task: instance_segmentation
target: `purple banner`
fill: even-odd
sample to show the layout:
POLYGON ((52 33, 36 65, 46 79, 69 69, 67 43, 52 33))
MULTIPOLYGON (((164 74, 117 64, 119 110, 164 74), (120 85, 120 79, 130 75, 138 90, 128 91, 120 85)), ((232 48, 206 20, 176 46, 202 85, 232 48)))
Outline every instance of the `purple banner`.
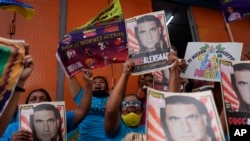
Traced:
POLYGON ((220 0, 221 8, 226 21, 229 22, 231 22, 245 18, 250 17, 250 0, 220 0))
POLYGON ((110 24, 109 25, 99 26, 92 29, 85 30, 81 30, 67 34, 62 41, 59 42, 58 50, 56 56, 64 71, 67 76, 70 77, 78 73, 83 69, 92 69, 99 68, 115 63, 123 63, 128 55, 127 44, 127 39, 125 25, 124 20, 119 22, 110 24))

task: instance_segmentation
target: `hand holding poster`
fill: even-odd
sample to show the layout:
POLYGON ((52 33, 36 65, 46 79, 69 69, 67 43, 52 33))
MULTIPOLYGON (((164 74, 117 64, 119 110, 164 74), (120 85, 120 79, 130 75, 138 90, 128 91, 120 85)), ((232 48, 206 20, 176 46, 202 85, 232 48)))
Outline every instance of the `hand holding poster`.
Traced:
POLYGON ((194 93, 173 93, 160 91, 150 88, 148 88, 147 124, 147 141, 153 141, 157 140, 161 141, 165 140, 166 141, 196 141, 224 141, 224 135, 218 114, 213 97, 211 91, 198 92, 194 93))
POLYGON ((53 140, 58 141, 66 141, 66 131, 67 131, 66 127, 65 104, 64 102, 42 102, 44 103, 28 104, 21 105, 19 106, 20 116, 20 130, 24 129, 32 132, 33 138, 34 141, 42 140, 51 141, 53 140))
POLYGON ((219 59, 238 60, 240 60, 243 44, 241 43, 228 43, 198 42, 189 42, 187 46, 186 52, 184 57, 187 62, 187 67, 184 73, 181 73, 181 77, 200 80, 213 81, 219 82, 221 78, 220 74, 219 63, 219 59))
POLYGON ((131 54, 131 59, 134 60, 135 64, 135 68, 132 70, 132 74, 136 75, 137 74, 143 74, 148 72, 152 72, 158 70, 169 68, 167 61, 167 54, 169 51, 170 43, 167 29, 166 25, 165 12, 163 11, 158 11, 136 16, 128 19, 126 19, 126 25, 128 42, 128 46, 129 54, 131 54))
POLYGON ((221 85, 224 103, 225 113, 227 121, 228 129, 230 137, 230 140, 236 140, 243 136, 244 137, 250 137, 250 133, 248 133, 250 130, 250 100, 249 96, 250 88, 250 61, 233 61, 221 59, 220 61, 221 77, 222 75, 221 81, 221 85), (246 132, 245 134, 241 134, 240 129, 244 129, 246 132))
POLYGON ((23 68, 22 62, 25 55, 25 41, 23 40, 13 40, 2 38, 0 36, 0 71, 1 69, 0 76, 0 115, 1 115, 9 101, 9 100, 13 93, 15 87, 23 68))

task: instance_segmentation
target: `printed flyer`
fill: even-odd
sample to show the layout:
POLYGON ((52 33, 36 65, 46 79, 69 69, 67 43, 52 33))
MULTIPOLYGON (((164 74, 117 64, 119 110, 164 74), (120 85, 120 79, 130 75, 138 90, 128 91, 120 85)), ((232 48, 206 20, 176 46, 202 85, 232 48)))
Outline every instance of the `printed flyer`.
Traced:
POLYGON ((220 120, 215 103, 213 97, 212 92, 208 91, 188 93, 174 93, 159 91, 148 87, 147 119, 146 123, 147 127, 146 131, 147 133, 147 140, 150 141, 164 141, 162 140, 169 141, 177 140, 188 141, 198 140, 209 141, 224 141, 225 139, 220 120))
POLYGON ((158 12, 153 12, 141 15, 136 16, 125 20, 126 24, 127 35, 128 47, 129 54, 131 54, 131 59, 133 59, 135 63, 135 67, 132 71, 132 75, 137 75, 152 72, 157 70, 161 70, 166 69, 170 67, 168 63, 167 64, 168 53, 170 50, 170 44, 168 32, 166 25, 165 12, 163 11, 156 11, 158 12))
POLYGON ((67 132, 66 119, 65 111, 66 111, 65 107, 65 103, 64 101, 61 101, 57 102, 45 102, 33 104, 24 104, 19 106, 20 119, 19 120, 19 129, 22 130, 22 129, 27 130, 32 132, 33 140, 36 141, 42 140, 53 141, 66 141, 67 132))
POLYGON ((114 23, 107 25, 100 26, 90 29, 85 30, 81 30, 67 34, 64 39, 60 41, 58 49, 56 55, 57 59, 61 65, 67 77, 71 77, 78 73, 83 69, 91 70, 97 68, 99 68, 110 65, 114 63, 123 63, 126 59, 128 54, 127 47, 127 41, 125 25, 124 21, 119 21, 121 22, 114 23))
POLYGON ((226 117, 230 140, 235 140, 240 138, 238 137, 250 137, 250 133, 246 132, 250 130, 250 100, 249 96, 250 88, 250 61, 234 61, 226 60, 222 59, 221 61, 220 59, 221 79, 221 88, 223 96, 225 113, 226 117))

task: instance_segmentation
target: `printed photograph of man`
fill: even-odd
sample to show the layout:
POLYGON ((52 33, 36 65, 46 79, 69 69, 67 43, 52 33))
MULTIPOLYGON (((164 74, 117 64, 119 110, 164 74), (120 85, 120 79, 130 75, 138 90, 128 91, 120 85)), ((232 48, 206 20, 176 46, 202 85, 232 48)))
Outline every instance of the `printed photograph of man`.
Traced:
POLYGON ((136 20, 137 24, 137 25, 134 30, 135 32, 136 38, 139 44, 139 53, 150 52, 154 52, 154 51, 158 52, 167 51, 168 49, 167 44, 164 37, 163 33, 163 29, 161 21, 155 16, 153 15, 144 15, 136 20))
POLYGON ((249 96, 250 90, 250 63, 248 62, 243 63, 242 61, 242 63, 238 63, 233 65, 234 73, 235 74, 231 74, 231 80, 234 91, 236 94, 238 98, 239 102, 239 107, 238 112, 243 112, 250 113, 250 94, 249 96))
POLYGON ((30 115, 30 124, 33 135, 33 140, 36 141, 63 141, 63 137, 61 127, 62 127, 62 123, 61 116, 59 111, 54 105, 50 104, 41 104, 39 105, 38 105, 33 108, 34 112, 33 115, 30 115))
POLYGON ((167 141, 215 141, 216 139, 211 124, 211 120, 207 109, 204 104, 200 101, 192 97, 186 96, 172 96, 165 98, 165 108, 160 108, 161 123, 164 130, 165 136, 166 134, 167 141))

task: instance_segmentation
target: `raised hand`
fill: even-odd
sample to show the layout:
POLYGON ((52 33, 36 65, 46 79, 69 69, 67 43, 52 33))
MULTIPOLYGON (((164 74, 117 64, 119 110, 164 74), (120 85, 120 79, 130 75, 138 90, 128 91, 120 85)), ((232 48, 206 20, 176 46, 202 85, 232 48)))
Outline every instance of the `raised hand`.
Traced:
POLYGON ((134 66, 134 63, 132 59, 130 59, 130 55, 128 55, 126 60, 123 64, 123 73, 128 74, 130 74, 134 66))
POLYGON ((29 56, 29 47, 27 44, 25 47, 25 56, 22 63, 24 67, 19 79, 18 84, 17 82, 17 86, 22 87, 23 87, 24 84, 27 79, 31 74, 33 70, 34 66, 33 60, 31 56, 30 54, 29 56))
POLYGON ((92 72, 88 70, 86 71, 87 70, 82 70, 83 75, 83 79, 85 82, 86 83, 91 83, 92 85, 93 81, 93 76, 92 72))

